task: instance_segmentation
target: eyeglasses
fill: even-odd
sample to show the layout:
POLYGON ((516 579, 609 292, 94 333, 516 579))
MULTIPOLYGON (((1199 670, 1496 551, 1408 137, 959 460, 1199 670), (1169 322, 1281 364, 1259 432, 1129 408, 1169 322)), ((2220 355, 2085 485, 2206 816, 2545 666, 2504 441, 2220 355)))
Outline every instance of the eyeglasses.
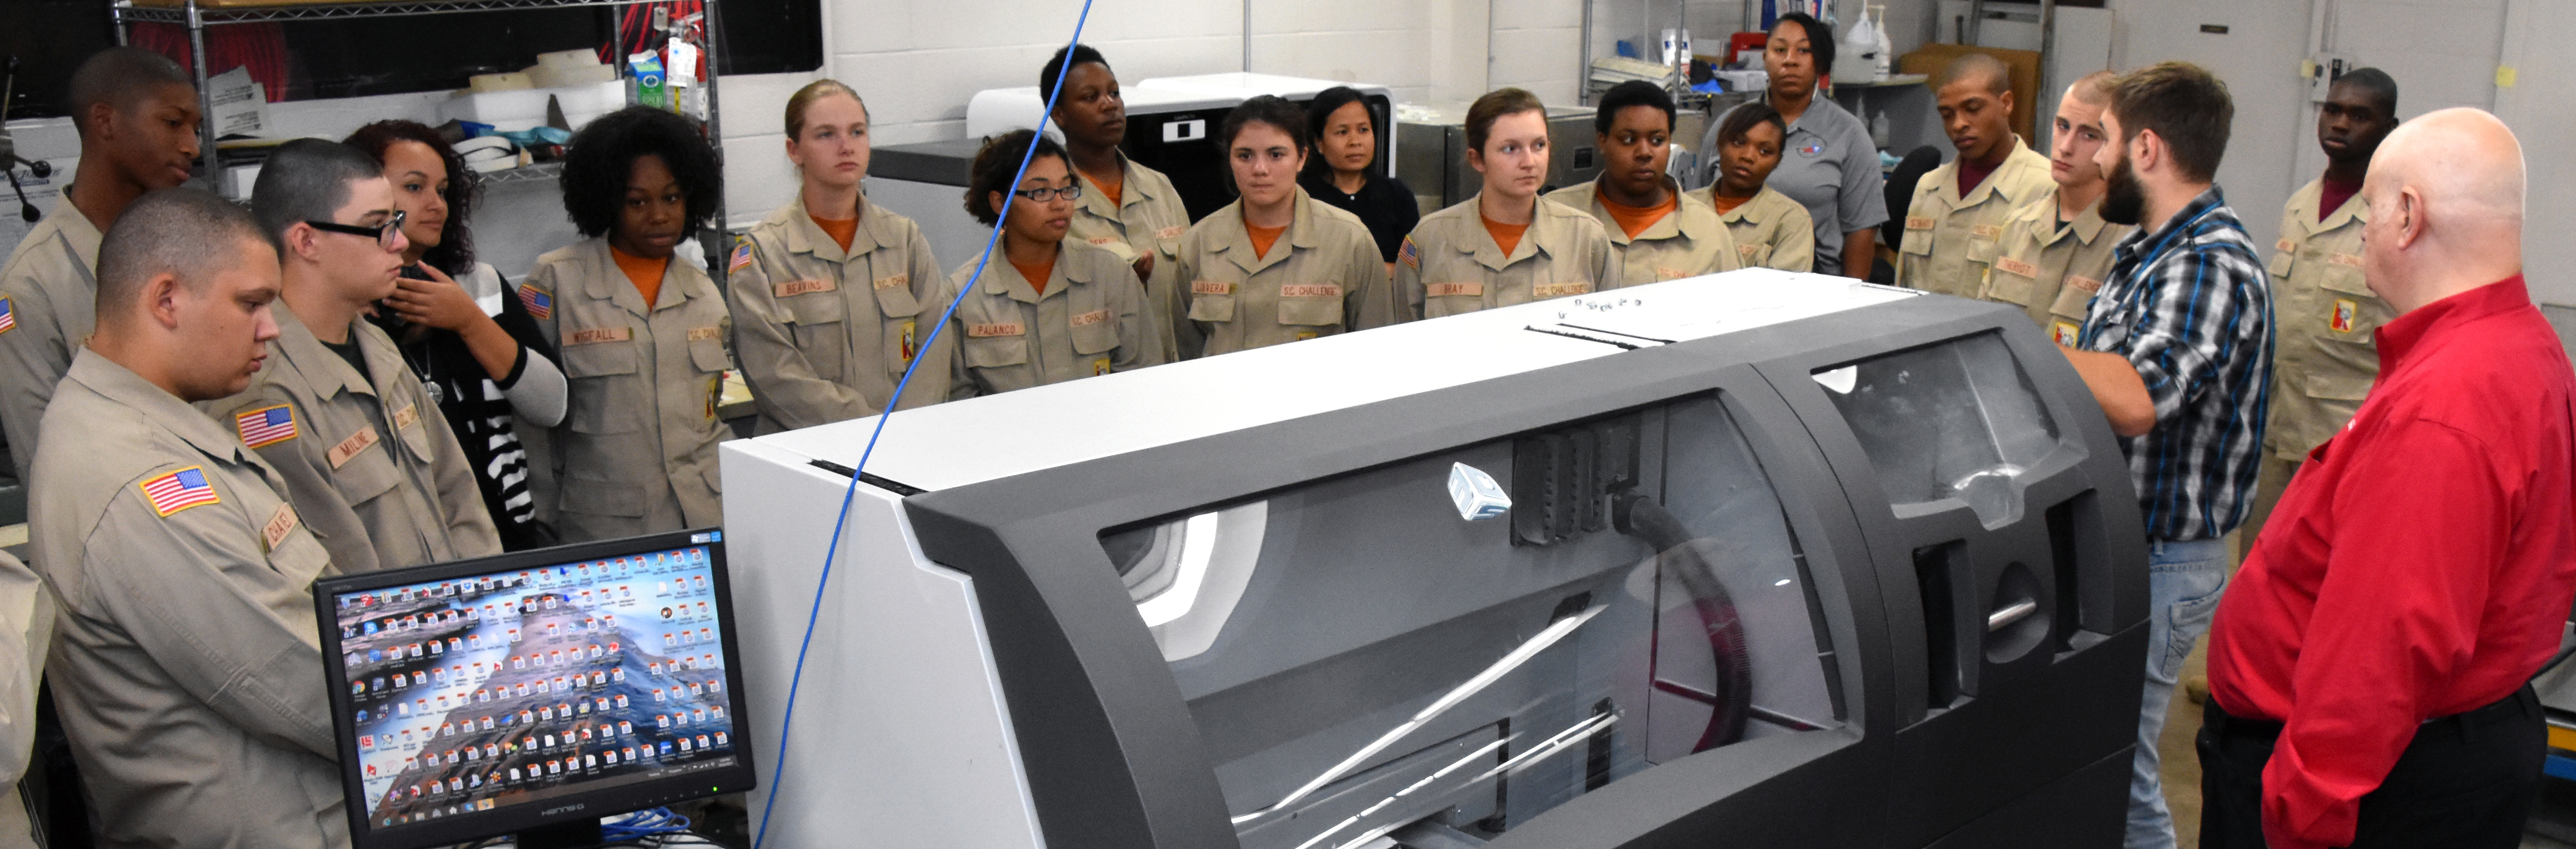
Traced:
POLYGON ((1082 187, 1080 182, 1062 187, 1044 187, 1014 191, 1012 194, 1042 203, 1048 202, 1060 197, 1067 200, 1078 200, 1082 194, 1082 187))
POLYGON ((389 251, 394 249, 402 225, 406 219, 406 212, 396 209, 384 224, 377 226, 352 225, 333 222, 307 220, 303 223, 318 230, 370 237, 376 240, 385 249, 389 251))

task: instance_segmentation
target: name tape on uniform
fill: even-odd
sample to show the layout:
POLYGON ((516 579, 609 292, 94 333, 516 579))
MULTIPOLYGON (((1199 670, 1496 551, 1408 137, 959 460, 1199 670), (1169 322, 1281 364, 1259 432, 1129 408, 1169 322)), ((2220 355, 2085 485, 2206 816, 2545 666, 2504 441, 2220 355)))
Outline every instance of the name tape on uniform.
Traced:
POLYGON ((877 278, 871 282, 874 290, 883 290, 908 286, 910 275, 906 272, 884 277, 877 278))
POLYGON ((1738 245, 1737 249, 1739 256, 1743 261, 1750 262, 1759 247, 1755 244, 1748 243, 1738 245))
POLYGON ((327 452, 327 459, 331 467, 336 471, 358 454, 377 443, 381 437, 371 425, 367 425, 336 445, 327 452))
POLYGON ((1431 284, 1426 287, 1428 295, 1433 297, 1452 296, 1482 296, 1484 288, 1482 282, 1463 282, 1459 283, 1445 283, 1431 284))
POLYGON ((567 345, 583 345, 600 343, 629 341, 632 337, 633 330, 627 326, 614 328, 592 328, 576 330, 565 336, 567 345))
POLYGON ((721 338, 722 332, 720 326, 709 326, 689 329, 686 335, 687 340, 692 342, 701 341, 717 340, 721 338))
POLYGON ((1162 228, 1156 232, 1157 238, 1166 240, 1176 238, 1184 234, 1187 229, 1187 225, 1175 225, 1162 228))
POLYGON ((2000 238, 2003 228, 1998 225, 1974 225, 1971 229, 1972 238, 1985 241, 1994 241, 2000 238))
POLYGON ((2071 287, 2085 291, 2098 293, 2104 283, 2100 279, 2073 275, 2069 275, 2065 280, 2065 285, 2071 287))
POLYGON ((1280 291, 1283 297, 1322 297, 1337 298, 1343 295, 1343 288, 1334 282, 1325 284, 1299 284, 1282 286, 1280 291))
POLYGON ((1905 230, 1930 230, 1935 227, 1936 219, 1925 216, 1908 216, 1905 221, 1905 230))
POLYGON ((290 504, 281 503, 277 511, 263 526, 263 537, 267 550, 274 551, 298 525, 300 520, 290 504))
POLYGON ((1106 246, 1120 241, 1117 237, 1111 236, 1101 236, 1088 239, 1089 244, 1096 246, 1106 246))
POLYGON ((806 279, 773 284, 773 290, 776 298, 786 298, 804 294, 836 291, 838 287, 836 280, 806 279))
POLYGON ((1092 325, 1105 323, 1110 320, 1110 312, 1106 308, 1075 314, 1070 319, 1070 326, 1079 328, 1092 325))
POLYGON ((2280 239, 2276 242, 2276 250, 2286 253, 2295 251, 2297 247, 2297 243, 2293 240, 2285 237, 2280 239))
POLYGON ((2007 273, 2027 278, 2036 278, 2040 272, 2035 264, 2012 257, 1998 257, 1993 264, 1996 269, 2007 273))
POLYGON ((414 403, 406 406, 392 416, 392 426, 396 431, 416 424, 419 420, 418 404, 414 403))
POLYGON ((1191 294, 1196 295, 1215 295, 1220 296, 1233 294, 1235 284, 1231 282, 1204 280, 1194 280, 1191 284, 1191 294))
POLYGON ((1587 294, 1591 291, 1591 284, 1586 281, 1574 281, 1570 282, 1546 283, 1533 283, 1532 292, 1534 298, 1551 298, 1587 294))
POLYGON ((2363 266, 2363 259, 2359 255, 2343 253, 2332 253, 2325 258, 2329 264, 2359 269, 2363 266))
POLYGON ((968 336, 980 338, 1023 335, 1025 331, 1023 325, 1017 322, 998 322, 996 323, 969 323, 966 327, 968 336))
POLYGON ((1690 275, 1684 271, 1665 266, 1656 266, 1655 270, 1658 281, 1667 281, 1679 279, 1690 275))

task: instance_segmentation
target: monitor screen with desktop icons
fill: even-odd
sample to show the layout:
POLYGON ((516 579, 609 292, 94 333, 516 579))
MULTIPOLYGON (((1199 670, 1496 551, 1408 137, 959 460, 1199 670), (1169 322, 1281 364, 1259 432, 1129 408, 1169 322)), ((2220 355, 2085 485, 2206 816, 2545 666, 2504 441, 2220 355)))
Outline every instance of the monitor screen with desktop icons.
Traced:
POLYGON ((752 770, 739 722, 739 688, 733 676, 721 531, 704 530, 566 547, 322 581, 317 587, 326 653, 339 658, 331 675, 348 798, 359 846, 432 845, 582 817, 595 818, 751 786, 752 770))

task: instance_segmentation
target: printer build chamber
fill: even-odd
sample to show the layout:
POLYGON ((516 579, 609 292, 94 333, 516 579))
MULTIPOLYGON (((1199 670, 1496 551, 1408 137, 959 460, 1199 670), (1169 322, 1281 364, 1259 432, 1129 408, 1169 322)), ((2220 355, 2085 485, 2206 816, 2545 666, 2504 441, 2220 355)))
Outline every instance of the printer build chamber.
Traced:
MULTIPOLYGON (((1490 323, 1505 343, 1603 346, 1550 366, 954 484, 870 477, 846 534, 892 531, 909 544, 848 549, 852 600, 875 570, 963 573, 953 618, 971 619, 976 668, 957 674, 953 705, 885 698, 879 724, 833 723, 830 737, 896 732, 903 711, 994 714, 990 745, 920 733, 862 746, 816 741, 801 718, 784 783, 932 787, 981 768, 1032 846, 1318 849, 1715 846, 2111 846, 2119 842, 2145 646, 2144 551, 2125 460, 2072 369, 2014 312, 1945 298, 1873 296, 1846 308, 1787 321, 1701 328, 1664 338, 1557 308, 1490 323), (1461 466, 1487 474, 1512 502, 1500 516, 1473 519, 1449 489, 1461 466)), ((806 674, 862 679, 870 663, 912 678, 958 672, 884 656, 921 637, 893 607, 817 631, 846 662, 808 659, 806 674)), ((747 475, 728 483, 737 561, 755 556, 763 535, 813 532, 794 512, 744 506, 747 475)), ((842 439, 734 447, 832 491, 849 481, 814 463, 842 439)), ((1228 373, 1222 357, 1105 379, 1257 380, 1278 352, 1228 373)), ((811 599, 811 563, 771 587, 787 649, 811 599)), ((781 811, 797 821, 866 825, 846 808, 781 811)), ((783 668, 753 661, 754 694, 785 694, 783 668)), ((1405 326, 1348 337, 1402 351, 1405 326)), ((932 811, 894 808, 879 819, 937 819, 932 811)), ((793 487, 752 484, 773 504, 793 487)))

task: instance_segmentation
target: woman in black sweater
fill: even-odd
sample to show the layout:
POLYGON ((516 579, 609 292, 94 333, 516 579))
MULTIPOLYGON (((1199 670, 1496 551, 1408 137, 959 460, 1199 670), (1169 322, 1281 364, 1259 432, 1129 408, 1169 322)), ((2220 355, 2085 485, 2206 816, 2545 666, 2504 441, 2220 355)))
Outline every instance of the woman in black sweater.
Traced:
POLYGON ((1314 153, 1298 182, 1315 199, 1356 214, 1368 228, 1391 272, 1401 241, 1420 223, 1420 208, 1412 191, 1400 180, 1387 174, 1376 163, 1380 127, 1361 94, 1352 88, 1339 86, 1323 90, 1306 107, 1314 153))

